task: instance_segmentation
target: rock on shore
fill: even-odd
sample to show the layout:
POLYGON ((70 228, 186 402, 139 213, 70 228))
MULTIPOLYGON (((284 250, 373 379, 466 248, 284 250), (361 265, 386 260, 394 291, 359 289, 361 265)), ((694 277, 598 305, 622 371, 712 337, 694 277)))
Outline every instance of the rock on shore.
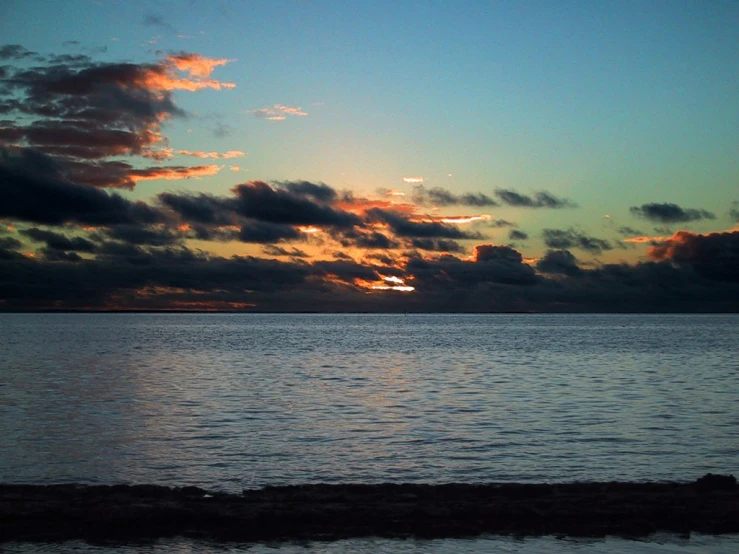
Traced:
POLYGON ((150 485, 121 486, 59 485, 0 485, 0 541, 113 540, 150 539, 175 535, 224 540, 334 539, 367 536, 396 537, 464 537, 485 533, 539 535, 556 534, 579 536, 644 536, 657 531, 684 533, 739 533, 739 488, 734 477, 709 474, 692 483, 624 483, 618 482, 551 484, 441 484, 313 485, 274 487, 246 491, 241 495, 211 492, 195 487, 173 488, 150 485))

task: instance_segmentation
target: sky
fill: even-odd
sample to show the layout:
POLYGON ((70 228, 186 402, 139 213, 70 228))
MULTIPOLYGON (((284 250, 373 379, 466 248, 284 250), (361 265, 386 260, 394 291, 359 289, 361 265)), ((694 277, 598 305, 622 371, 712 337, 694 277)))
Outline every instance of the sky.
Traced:
POLYGON ((0 10, 0 310, 127 310, 529 312, 739 312, 739 3, 732 0, 547 1, 355 1, 163 2, 71 0, 63 3, 4 0, 0 10))

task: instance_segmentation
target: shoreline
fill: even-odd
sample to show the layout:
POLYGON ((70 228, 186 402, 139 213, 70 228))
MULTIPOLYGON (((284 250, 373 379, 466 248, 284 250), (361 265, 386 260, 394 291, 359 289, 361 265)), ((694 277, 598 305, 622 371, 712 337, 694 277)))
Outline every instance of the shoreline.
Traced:
POLYGON ((234 541, 295 540, 330 540, 374 536, 388 538, 442 538, 473 537, 485 534, 543 535, 644 537, 656 532, 718 534, 739 533, 739 487, 734 476, 707 475, 691 483, 664 482, 636 483, 614 482, 592 482, 553 484, 395 484, 297 485, 245 490, 242 495, 209 491, 195 487, 172 488, 158 485, 0 485, 0 541, 51 542, 79 539, 92 540, 137 540, 181 536, 199 539, 234 541))

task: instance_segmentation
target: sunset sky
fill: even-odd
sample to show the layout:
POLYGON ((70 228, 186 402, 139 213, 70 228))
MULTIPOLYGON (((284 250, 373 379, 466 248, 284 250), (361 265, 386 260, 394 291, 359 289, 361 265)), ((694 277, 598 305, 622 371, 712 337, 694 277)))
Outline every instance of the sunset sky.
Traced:
POLYGON ((739 311, 739 3, 731 0, 681 1, 362 2, 275 1, 163 2, 73 0, 61 3, 5 0, 0 5, 0 287, 0 310, 72 309, 318 311, 739 311))

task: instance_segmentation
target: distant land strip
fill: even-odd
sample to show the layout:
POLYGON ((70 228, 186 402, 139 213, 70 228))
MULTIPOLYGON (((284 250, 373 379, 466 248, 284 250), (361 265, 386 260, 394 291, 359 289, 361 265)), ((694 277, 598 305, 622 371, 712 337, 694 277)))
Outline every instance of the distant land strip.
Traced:
POLYGON ((319 484, 271 487, 234 494, 206 490, 196 487, 173 488, 154 485, 0 485, 0 541, 62 541, 75 539, 114 541, 145 540, 176 536, 222 541, 329 540, 372 536, 392 538, 437 538, 470 537, 489 534, 643 537, 655 532, 722 534, 739 532, 739 488, 733 476, 708 474, 691 483, 665 482, 634 483, 622 482, 592 482, 557 484, 319 484))

